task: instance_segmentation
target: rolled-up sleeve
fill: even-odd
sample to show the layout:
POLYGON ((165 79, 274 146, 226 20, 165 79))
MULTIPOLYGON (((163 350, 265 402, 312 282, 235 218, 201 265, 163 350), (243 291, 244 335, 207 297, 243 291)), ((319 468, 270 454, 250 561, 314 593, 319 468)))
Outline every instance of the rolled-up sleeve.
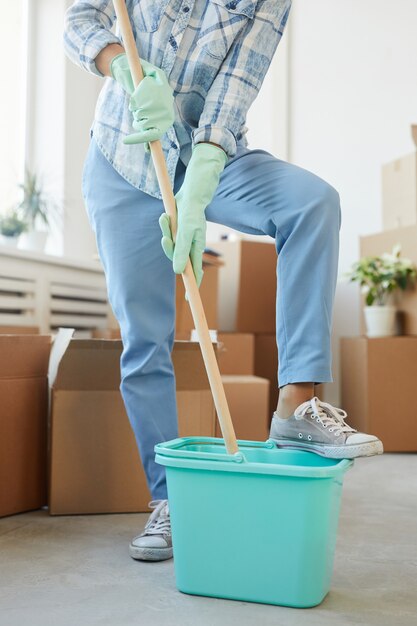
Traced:
POLYGON ((235 155, 237 142, 240 138, 245 122, 248 110, 258 93, 284 30, 291 6, 291 0, 259 0, 254 15, 248 22, 241 34, 233 43, 207 95, 203 111, 199 119, 198 128, 194 130, 192 136, 194 144, 201 142, 211 142, 220 145, 230 157, 235 155))
POLYGON ((64 46, 67 56, 76 64, 95 75, 102 76, 95 64, 95 57, 108 45, 114 43, 121 44, 120 40, 111 30, 115 20, 113 5, 111 0, 92 0, 88 2, 79 0, 71 5, 66 12, 64 26, 64 46))

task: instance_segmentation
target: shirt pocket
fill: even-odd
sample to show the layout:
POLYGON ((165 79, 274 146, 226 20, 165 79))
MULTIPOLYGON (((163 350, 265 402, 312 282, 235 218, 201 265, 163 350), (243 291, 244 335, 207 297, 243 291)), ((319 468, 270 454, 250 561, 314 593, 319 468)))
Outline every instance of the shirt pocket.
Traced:
POLYGON ((145 32, 154 32, 158 29, 166 8, 168 4, 169 0, 140 0, 140 2, 133 2, 132 12, 134 28, 138 31, 145 32))
POLYGON ((257 0, 208 0, 206 10, 203 16, 197 42, 197 46, 202 48, 211 56, 218 59, 224 59, 233 42, 248 22, 254 15, 257 0))

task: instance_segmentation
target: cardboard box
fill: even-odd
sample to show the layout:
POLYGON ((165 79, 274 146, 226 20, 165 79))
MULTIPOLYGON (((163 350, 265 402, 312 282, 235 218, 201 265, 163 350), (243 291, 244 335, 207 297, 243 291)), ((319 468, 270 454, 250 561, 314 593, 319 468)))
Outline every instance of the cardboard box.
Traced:
POLYGON ((5 335, 9 334, 12 335, 31 335, 35 334, 36 335, 40 333, 39 327, 35 326, 0 326, 0 334, 5 335))
POLYGON ((218 333, 219 349, 219 367, 222 374, 229 375, 254 375, 254 362, 255 338, 253 334, 245 333, 218 333))
POLYGON ((415 398, 415 389, 417 378, 417 337, 401 337, 379 338, 352 337, 341 339, 342 406, 348 413, 347 422, 357 430, 378 436, 382 441, 386 452, 417 452, 417 426, 415 398))
MULTIPOLYGON (((147 511, 150 497, 134 437, 119 390, 120 378, 119 364, 122 348, 122 341, 94 340, 72 340, 60 361, 57 376, 52 389, 50 486, 49 506, 51 514, 138 512, 147 511)), ((180 436, 194 435, 213 436, 215 415, 213 402, 199 346, 195 343, 176 342, 173 353, 173 360, 176 376, 180 436)))
POLYGON ((236 241, 226 241, 216 242, 216 248, 222 255, 224 266, 220 269, 219 292, 219 330, 226 331, 257 333, 275 333, 276 274, 277 256, 275 243, 270 243, 240 240, 236 241))
MULTIPOLYGON (((373 256, 380 255, 385 252, 391 252, 393 248, 396 244, 400 244, 403 258, 410 258, 417 266, 417 226, 409 226, 409 227, 387 231, 372 235, 360 238, 360 256, 373 256)), ((417 335, 417 290, 415 286, 404 292, 398 292, 395 297, 399 315, 399 332, 406 335, 417 335)), ((365 332, 365 326, 362 314, 362 331, 365 332)))
MULTIPOLYGON (((222 260, 218 257, 205 253, 203 259, 204 277, 200 289, 200 293, 209 329, 218 329, 218 295, 219 269, 223 264, 222 260)), ((191 313, 189 304, 185 297, 185 291, 182 277, 178 275, 176 278, 176 338, 181 339, 194 328, 194 324, 191 313)))
POLYGON ((278 366, 278 353, 275 333, 273 334, 255 335, 255 366, 254 371, 255 375, 268 379, 270 381, 269 394, 269 417, 271 420, 273 412, 276 410, 279 392, 277 376, 278 366))
MULTIPOLYGON (((260 377, 252 376, 227 376, 222 376, 226 395, 237 439, 264 441, 269 437, 269 381, 260 377)), ((216 437, 222 437, 218 420, 216 420, 216 437)))
MULTIPOLYGON (((385 230, 417 224, 417 152, 416 151, 403 157, 386 164, 382 168, 382 190, 383 212, 383 225, 385 230)), ((417 126, 412 126, 412 135, 414 143, 417 147, 417 126)))
POLYGON ((0 396, 1 400, 0 417, 0 516, 38 509, 46 504, 47 496, 47 455, 46 451, 47 433, 47 413, 48 397, 47 376, 51 337, 40 335, 0 335, 0 396))
POLYGON ((120 339, 121 335, 120 328, 98 328, 93 330, 91 335, 93 339, 105 339, 109 340, 120 339))

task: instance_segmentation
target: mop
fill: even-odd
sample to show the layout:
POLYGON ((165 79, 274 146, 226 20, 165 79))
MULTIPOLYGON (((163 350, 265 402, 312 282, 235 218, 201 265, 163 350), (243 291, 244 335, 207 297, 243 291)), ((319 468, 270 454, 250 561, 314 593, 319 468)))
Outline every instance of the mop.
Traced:
MULTIPOLYGON (((156 445, 155 461, 166 467, 166 472, 173 538, 175 574, 178 589, 186 593, 288 606, 309 607, 320 603, 328 592, 333 561, 343 474, 351 467, 352 461, 326 459, 312 453, 293 450, 279 450, 273 441, 259 442, 240 441, 238 445, 196 280, 190 258, 182 276, 211 389, 223 438, 197 437, 182 438, 156 445)), ((176 204, 160 141, 150 142, 150 150, 162 197, 165 212, 169 217, 174 241, 177 228, 176 204)), ((135 88, 144 77, 125 1, 112 0, 135 88)))
MULTIPOLYGON (((210 334, 202 302, 190 259, 189 259, 182 277, 184 285, 198 337, 223 437, 229 454, 234 454, 238 452, 238 446, 223 385, 210 334)), ((177 226, 177 217, 176 204, 162 148, 161 141, 150 142, 150 150, 164 204, 164 209, 170 219, 171 231, 175 242, 177 226)), ((143 78, 143 73, 126 5, 124 0, 114 0, 113 2, 129 65, 135 88, 143 78)))

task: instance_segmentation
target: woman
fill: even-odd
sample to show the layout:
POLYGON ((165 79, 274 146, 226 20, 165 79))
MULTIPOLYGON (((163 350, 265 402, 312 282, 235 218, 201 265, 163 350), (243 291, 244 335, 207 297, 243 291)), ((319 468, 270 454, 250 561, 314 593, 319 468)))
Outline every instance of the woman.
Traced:
POLYGON ((280 259, 278 267, 277 336, 280 358, 278 377, 280 389, 278 408, 272 420, 271 436, 281 445, 311 450, 327 456, 346 457, 368 456, 382 452, 382 443, 375 437, 354 431, 344 420, 346 413, 314 398, 314 384, 332 380, 330 341, 332 310, 337 273, 340 212, 338 193, 321 179, 304 170, 277 159, 265 151, 247 149, 245 118, 248 110, 260 88, 288 18, 291 0, 129 0, 127 4, 145 77, 135 90, 121 40, 111 30, 115 20, 111 0, 78 0, 66 12, 65 51, 73 61, 91 73, 108 77, 99 98, 83 178, 83 193, 106 276, 110 302, 120 325, 123 342, 121 391, 138 444, 155 507, 144 530, 130 545, 130 555, 136 559, 159 560, 173 556, 164 468, 154 463, 154 444, 177 437, 175 386, 171 357, 175 321, 174 272, 181 274, 190 255, 198 284, 202 278, 202 255, 205 244, 206 219, 247 233, 273 236, 280 259), (177 201, 178 231, 175 246, 164 210, 148 148, 148 142, 161 139, 177 201))

